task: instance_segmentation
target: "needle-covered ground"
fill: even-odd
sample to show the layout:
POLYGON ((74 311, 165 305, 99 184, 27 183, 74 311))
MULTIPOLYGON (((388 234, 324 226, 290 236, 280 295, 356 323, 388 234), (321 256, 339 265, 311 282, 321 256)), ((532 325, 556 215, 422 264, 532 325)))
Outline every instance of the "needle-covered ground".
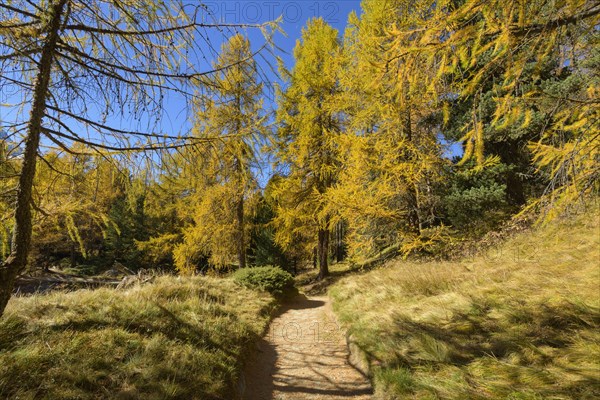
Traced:
POLYGON ((568 222, 561 222, 514 237, 499 247, 479 256, 457 262, 413 263, 405 261, 394 261, 381 268, 359 276, 347 276, 330 289, 335 311, 357 345, 363 349, 372 367, 376 398, 396 399, 600 399, 600 234, 598 213, 592 213, 568 222))
POLYGON ((242 288, 229 279, 160 277, 153 283, 124 290, 100 289, 12 298, 0 322, 0 398, 17 399, 231 399, 241 371, 241 361, 250 345, 261 336, 276 304, 270 295, 242 288))

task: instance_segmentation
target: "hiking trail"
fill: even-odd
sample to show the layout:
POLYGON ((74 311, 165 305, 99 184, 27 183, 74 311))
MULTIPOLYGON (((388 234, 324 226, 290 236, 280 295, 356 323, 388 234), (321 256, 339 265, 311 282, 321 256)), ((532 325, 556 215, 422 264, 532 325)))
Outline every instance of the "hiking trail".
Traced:
POLYGON ((268 332, 259 342, 256 356, 245 368, 245 385, 244 400, 256 400, 353 399, 365 400, 372 398, 372 390, 368 378, 348 363, 349 356, 344 334, 334 317, 327 297, 308 297, 301 296, 284 306, 280 313, 272 322, 268 332))

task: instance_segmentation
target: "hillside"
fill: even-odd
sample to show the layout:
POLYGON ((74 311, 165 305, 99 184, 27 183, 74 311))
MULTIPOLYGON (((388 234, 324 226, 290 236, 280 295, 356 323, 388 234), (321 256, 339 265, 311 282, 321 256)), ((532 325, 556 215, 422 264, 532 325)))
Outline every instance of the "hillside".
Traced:
POLYGON ((231 399, 238 379, 246 347, 262 334, 275 303, 271 296, 239 287, 231 279, 161 277, 154 283, 125 290, 105 289, 83 290, 13 298, 0 322, 0 398, 40 399, 231 399))
POLYGON ((190 0, 0 0, 0 399, 246 399, 250 400, 419 399, 600 399, 600 0, 362 0, 278 2, 201 2, 190 0))
POLYGON ((516 236, 500 246, 481 255, 458 262, 418 263, 395 260, 381 268, 363 275, 345 277, 330 290, 336 313, 370 365, 377 397, 389 399, 421 399, 428 398, 451 399, 591 399, 600 397, 600 237, 598 212, 516 236))

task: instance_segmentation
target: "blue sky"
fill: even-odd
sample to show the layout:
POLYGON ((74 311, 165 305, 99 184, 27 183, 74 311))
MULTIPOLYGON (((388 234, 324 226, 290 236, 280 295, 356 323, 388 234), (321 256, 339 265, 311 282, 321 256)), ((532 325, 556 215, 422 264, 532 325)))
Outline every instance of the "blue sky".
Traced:
MULTIPOLYGON (((275 33, 274 38, 275 49, 270 52, 265 50, 257 59, 264 74, 263 79, 267 82, 274 82, 278 80, 277 74, 270 68, 277 69, 274 56, 282 58, 287 68, 291 68, 293 64, 293 50, 301 35, 302 29, 311 18, 321 17, 328 23, 338 30, 341 37, 345 28, 349 14, 353 11, 360 13, 360 0, 344 0, 340 1, 318 0, 283 1, 266 0, 256 1, 216 0, 214 1, 203 1, 210 15, 214 16, 214 22, 229 24, 260 24, 280 19, 279 27, 284 33, 279 32, 275 33)), ((265 42, 264 36, 259 29, 253 28, 236 29, 248 37, 255 51, 261 48, 265 42)), ((213 31, 211 38, 215 43, 214 47, 219 49, 221 45, 234 31, 223 32, 213 31)), ((274 106, 269 100, 272 96, 269 93, 266 106, 274 106)), ((210 65, 206 65, 206 69, 210 69, 210 65)))
MULTIPOLYGON (((360 15, 360 0, 341 0, 337 1, 325 0, 312 0, 278 1, 271 0, 253 1, 222 0, 204 2, 210 12, 220 22, 232 24, 246 23, 251 24, 258 24, 263 23, 281 18, 280 27, 286 34, 277 33, 273 39, 277 48, 275 54, 283 59, 287 68, 291 68, 293 64, 293 50, 301 35, 302 29, 311 18, 321 17, 332 26, 337 29, 341 38, 347 23, 349 14, 353 11, 360 15)), ((264 38, 259 30, 250 28, 243 31, 250 40, 255 50, 259 48, 264 42, 264 38)), ((451 144, 441 140, 443 145, 447 147, 445 155, 449 157, 462 154, 462 148, 460 144, 451 144)), ((273 62, 272 55, 265 60, 257 59, 263 66, 266 80, 276 81, 278 77, 263 65, 268 62, 273 62)), ((270 107, 275 106, 270 100, 271 95, 267 97, 265 106, 270 107)), ((215 35, 215 40, 225 40, 224 34, 219 37, 215 35)))
MULTIPOLYGON (((336 1, 322 0, 318 1, 312 0, 290 1, 210 1, 205 3, 223 23, 263 23, 281 17, 281 27, 287 36, 278 33, 275 38, 276 45, 283 50, 279 55, 284 58, 287 66, 291 68, 293 59, 292 52, 297 40, 300 38, 302 29, 311 18, 320 17, 339 31, 341 36, 346 25, 349 13, 353 10, 360 13, 360 1, 354 0, 336 1)), ((248 31, 250 41, 261 42, 260 32, 255 31, 248 31)))
MULTIPOLYGON (((280 27, 286 34, 277 32, 274 37, 276 48, 273 53, 265 52, 257 59, 262 68, 263 78, 266 82, 274 82, 278 81, 274 56, 281 57, 288 68, 293 66, 293 49, 301 35, 302 29, 311 18, 320 17, 337 29, 341 37, 345 28, 349 13, 354 11, 360 14, 360 0, 342 0, 338 1, 322 0, 306 0, 284 1, 267 0, 253 1, 226 0, 202 1, 207 10, 206 23, 245 24, 260 24, 280 18, 280 27)), ((202 51, 204 57, 197 60, 201 70, 209 70, 223 43, 238 30, 249 37, 253 47, 256 51, 266 42, 261 31, 255 28, 216 29, 211 28, 206 31, 210 42, 202 51)), ((182 99, 173 98, 166 102, 162 121, 159 128, 164 134, 185 134, 190 127, 191 114, 182 99)), ((113 116, 111 125, 124 128, 140 123, 121 117, 113 116)), ((271 90, 267 90, 265 102, 266 109, 274 107, 271 90)), ((0 106, 0 119, 13 117, 9 111, 0 106)), ((1 93, 0 103, 8 101, 12 96, 7 93, 1 93)), ((447 154, 456 154, 460 152, 458 147, 449 151, 447 154)), ((197 5, 195 1, 189 3, 197 5)))
MULTIPOLYGON (((348 14, 352 11, 360 12, 360 0, 342 0, 338 1, 322 0, 306 0, 284 1, 263 0, 258 1, 220 0, 202 2, 209 12, 220 22, 235 24, 236 23, 258 24, 275 20, 281 17, 281 28, 286 32, 287 38, 280 35, 277 39, 277 45, 290 52, 301 33, 301 30, 308 20, 315 17, 321 17, 328 23, 342 32, 346 25, 348 14)), ((261 38, 250 32, 250 40, 261 38)))
MULTIPOLYGON (((266 82, 272 83, 278 81, 276 60, 274 56, 281 57, 288 68, 293 66, 293 50, 297 41, 301 36, 302 29, 311 18, 320 17, 339 31, 341 38, 350 12, 355 11, 360 14, 360 0, 329 1, 325 0, 276 1, 272 0, 250 1, 226 0, 202 1, 206 8, 207 12, 206 23, 243 24, 260 24, 280 19, 280 27, 284 33, 276 32, 274 36, 275 49, 262 51, 257 60, 261 69, 262 79, 266 82)), ((211 70, 211 64, 217 56, 222 44, 236 32, 241 32, 249 38, 253 49, 258 50, 264 45, 265 39, 262 32, 258 28, 236 28, 220 30, 212 29, 207 30, 211 43, 211 47, 203 49, 205 58, 197 60, 201 70, 211 70)), ((190 116, 182 99, 174 98, 166 103, 162 127, 165 133, 178 133, 190 128, 190 116)), ((274 107, 273 98, 273 91, 267 87, 265 91, 265 106, 268 110, 274 107)))
MULTIPOLYGON (((271 52, 263 51, 258 59, 263 71, 262 79, 269 83, 277 80, 275 56, 281 57, 288 68, 293 65, 292 51, 301 34, 302 28, 311 17, 322 17, 342 33, 349 14, 352 10, 360 11, 360 1, 326 1, 322 0, 296 1, 281 1, 267 0, 253 1, 216 0, 212 1, 201 1, 207 11, 203 17, 207 23, 243 24, 260 24, 281 18, 280 28, 286 33, 276 33, 274 39, 277 49, 271 52)), ((260 30, 255 28, 236 28, 227 29, 206 28, 205 33, 209 43, 203 39, 196 67, 207 72, 218 55, 222 44, 238 30, 248 36, 255 50, 264 45, 265 39, 260 30)), ((192 117, 183 99, 173 95, 168 98, 158 130, 166 134, 186 134, 190 127, 192 117)), ((0 89, 0 121, 22 120, 28 116, 29 107, 19 110, 8 105, 23 101, 19 90, 9 90, 3 85, 0 89)), ((154 116, 144 116, 136 121, 120 115, 108 116, 108 121, 112 126, 125 129, 144 130, 143 125, 154 116)), ((273 108, 272 90, 267 90, 266 108, 273 108)), ((197 0, 190 0, 189 5, 196 6, 201 3, 197 0)))

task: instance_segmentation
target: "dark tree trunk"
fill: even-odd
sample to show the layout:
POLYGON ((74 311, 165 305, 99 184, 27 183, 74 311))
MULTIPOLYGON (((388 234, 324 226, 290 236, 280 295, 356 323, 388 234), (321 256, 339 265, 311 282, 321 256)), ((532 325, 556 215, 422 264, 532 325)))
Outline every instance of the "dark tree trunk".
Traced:
POLYGON ((313 267, 315 270, 318 266, 318 246, 313 249, 313 267))
MULTIPOLYGON (((414 185, 409 184, 408 191, 408 211, 407 215, 409 228, 414 234, 420 235, 421 231, 421 226, 419 208, 418 195, 415 182, 414 185)), ((405 111, 402 123, 405 136, 409 143, 413 141, 412 123, 410 105, 409 105, 405 111)), ((404 91, 408 94, 408 84, 405 84, 404 91)), ((407 103, 410 103, 407 98, 407 103)), ((407 94, 403 95, 407 97, 407 94)))
POLYGON ((525 172, 531 163, 531 159, 527 157, 523 149, 526 148, 526 143, 515 140, 512 140, 495 144, 494 151, 500 155, 502 162, 509 165, 511 164, 517 167, 517 170, 510 169, 507 173, 506 177, 507 193, 509 204, 520 206, 526 203, 526 196, 525 189, 522 178, 519 177, 519 172, 525 172))
POLYGON ((246 268, 246 249, 245 245, 244 222, 244 200, 242 195, 238 201, 236 209, 236 218, 238 234, 237 252, 238 256, 239 268, 246 268))
POLYGON ((76 250, 76 246, 74 242, 71 243, 70 254, 70 266, 72 269, 76 268, 77 264, 76 250))
MULTIPOLYGON (((236 157, 235 162, 235 169, 238 174, 240 187, 242 191, 236 205, 236 218, 238 235, 237 252, 239 268, 246 268, 246 254, 245 235, 244 230, 245 226, 244 215, 244 190, 245 186, 242 180, 243 171, 242 160, 240 157, 236 157)), ((242 100, 239 94, 242 89, 238 84, 237 94, 236 94, 235 99, 238 113, 242 114, 242 100)), ((239 135, 241 132, 242 126, 239 118, 236 118, 235 123, 235 130, 239 135)))
POLYGON ((335 253, 336 257, 336 261, 339 262, 343 261, 345 255, 344 246, 344 225, 342 221, 340 221, 336 226, 336 230, 335 234, 336 238, 335 253))
POLYGON ((330 233, 328 229, 320 229, 318 233, 318 248, 319 268, 319 272, 318 279, 322 279, 329 275, 328 263, 329 243, 330 233))
POLYGON ((13 237, 10 255, 0 267, 0 316, 1 316, 11 296, 17 276, 26 268, 28 252, 30 248, 32 231, 32 216, 31 212, 32 188, 36 168, 37 154, 42 128, 42 121, 45 111, 45 105, 50 82, 50 78, 62 15, 66 0, 59 0, 50 6, 48 24, 45 28, 47 35, 42 50, 38 73, 35 82, 33 100, 28 124, 22 168, 19 178, 15 211, 13 237))
POLYGON ((416 182, 409 190, 410 196, 410 202, 412 210, 409 214, 411 228, 416 234, 420 235, 422 231, 423 227, 421 215, 421 207, 419 199, 419 192, 418 187, 416 182))

